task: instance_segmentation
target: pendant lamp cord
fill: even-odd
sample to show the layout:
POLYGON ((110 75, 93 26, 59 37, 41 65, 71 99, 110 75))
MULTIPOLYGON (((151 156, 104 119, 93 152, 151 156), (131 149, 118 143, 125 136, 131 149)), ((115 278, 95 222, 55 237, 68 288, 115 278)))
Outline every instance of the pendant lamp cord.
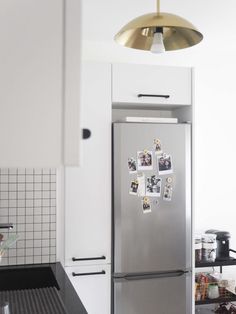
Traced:
POLYGON ((160 11, 160 0, 157 0, 157 12, 159 15, 160 11))

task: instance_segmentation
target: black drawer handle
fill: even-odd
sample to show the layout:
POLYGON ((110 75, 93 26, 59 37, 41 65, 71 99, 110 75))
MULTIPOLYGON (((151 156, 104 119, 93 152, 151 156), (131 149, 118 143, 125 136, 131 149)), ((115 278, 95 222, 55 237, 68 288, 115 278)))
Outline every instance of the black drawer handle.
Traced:
POLYGON ((104 256, 100 256, 102 257, 96 257, 82 258, 78 258, 72 257, 72 261, 83 261, 98 260, 104 260, 107 258, 104 256))
POLYGON ((79 276, 83 276, 98 275, 102 275, 107 273, 103 270, 100 272, 96 272, 82 273, 78 273, 72 272, 72 276, 74 277, 79 276))
POLYGON ((170 98, 170 95, 163 95, 149 94, 138 94, 137 96, 138 98, 145 97, 152 97, 163 98, 167 98, 165 99, 170 98))

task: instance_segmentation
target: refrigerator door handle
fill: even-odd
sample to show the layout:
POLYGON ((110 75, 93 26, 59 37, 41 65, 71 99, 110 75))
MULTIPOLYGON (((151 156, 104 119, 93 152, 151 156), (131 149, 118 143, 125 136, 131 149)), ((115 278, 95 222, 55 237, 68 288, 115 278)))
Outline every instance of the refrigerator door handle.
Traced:
POLYGON ((124 279, 128 281, 136 280, 147 279, 161 278, 174 277, 178 277, 182 276, 187 273, 189 272, 187 271, 179 270, 181 271, 160 272, 158 273, 151 273, 136 275, 126 275, 122 278, 118 278, 120 279, 124 279))

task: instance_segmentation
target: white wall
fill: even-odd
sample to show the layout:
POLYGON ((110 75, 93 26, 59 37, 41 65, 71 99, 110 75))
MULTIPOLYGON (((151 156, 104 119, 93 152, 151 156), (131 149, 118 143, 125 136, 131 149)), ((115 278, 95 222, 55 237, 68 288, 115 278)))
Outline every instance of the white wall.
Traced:
POLYGON ((204 35, 204 41, 197 46, 185 50, 157 55, 122 47, 113 42, 113 36, 123 25, 136 16, 151 12, 155 9, 155 0, 121 0, 117 1, 111 0, 83 0, 83 59, 117 62, 150 63, 160 65, 189 66, 195 67, 195 105, 196 145, 195 155, 196 163, 196 174, 195 178, 196 190, 196 200, 195 204, 196 210, 195 224, 197 229, 205 230, 209 228, 217 228, 230 231, 232 235, 231 247, 236 249, 236 238, 235 217, 236 209, 234 195, 236 195, 236 168, 234 164, 236 160, 236 127, 235 118, 236 96, 236 86, 234 76, 236 72, 236 62, 235 58, 236 48, 236 21, 235 17, 236 5, 235 0, 228 0, 227 3, 217 0, 201 0, 197 1, 183 0, 176 1, 168 0, 162 1, 162 11, 178 14, 195 24, 204 35))

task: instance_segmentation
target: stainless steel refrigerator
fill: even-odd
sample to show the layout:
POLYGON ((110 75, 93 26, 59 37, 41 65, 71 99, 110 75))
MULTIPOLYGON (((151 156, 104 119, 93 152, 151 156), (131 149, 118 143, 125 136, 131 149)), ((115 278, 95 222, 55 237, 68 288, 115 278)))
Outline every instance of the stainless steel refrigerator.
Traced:
POLYGON ((122 123, 113 123, 113 258, 113 300, 113 314, 192 314, 192 263, 191 259, 192 243, 191 194, 191 125, 187 124, 122 123), (153 176, 162 179, 159 194, 147 194, 147 181, 153 176), (140 152, 150 152, 152 159, 152 167, 142 167, 140 159, 140 152), (162 171, 160 167, 160 158, 164 156, 171 156, 171 171, 162 171), (145 178, 145 191, 132 189, 132 184, 140 175, 145 178), (165 186, 170 187, 167 182, 171 182, 171 199, 165 199, 165 186), (151 209, 146 213, 143 206, 143 202, 146 194, 151 209), (158 140, 161 145, 160 151, 155 151, 155 144, 158 140), (133 168, 128 167, 128 161, 136 162, 133 168))

